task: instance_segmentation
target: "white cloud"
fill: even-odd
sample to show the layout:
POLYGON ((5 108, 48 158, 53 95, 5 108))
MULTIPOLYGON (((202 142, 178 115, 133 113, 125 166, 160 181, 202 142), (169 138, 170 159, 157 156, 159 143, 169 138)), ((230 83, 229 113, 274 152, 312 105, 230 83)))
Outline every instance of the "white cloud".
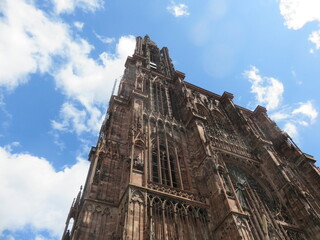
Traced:
MULTIPOLYGON (((302 102, 293 106, 281 106, 282 95, 284 91, 284 87, 282 83, 278 80, 274 78, 261 76, 258 69, 254 66, 251 66, 250 70, 244 72, 244 76, 251 82, 251 91, 255 96, 257 104, 266 104, 266 108, 270 111, 269 115, 271 119, 280 123, 284 124, 284 130, 293 138, 298 138, 298 131, 300 127, 305 127, 309 126, 314 123, 318 115, 316 108, 310 100, 306 102, 302 102)), ((291 74, 295 76, 295 72, 291 74)))
POLYGON ((46 229, 54 236, 58 236, 62 234, 63 229, 67 214, 73 198, 75 197, 80 185, 84 182, 89 162, 79 158, 77 162, 71 167, 66 167, 60 171, 56 171, 50 163, 45 159, 26 153, 13 153, 4 147, 0 147, 0 180, 1 184, 0 195, 1 200, 0 211, 1 218, 0 225, 0 232, 6 229, 12 231, 19 230, 26 226, 31 226, 36 230, 46 229))
MULTIPOLYGON (((122 75, 124 68, 124 64, 127 56, 132 54, 135 46, 135 38, 132 36, 124 36, 120 38, 114 54, 105 52, 101 53, 98 59, 94 59, 89 56, 94 47, 78 36, 73 37, 70 26, 66 25, 56 18, 51 18, 42 11, 36 8, 31 2, 22 0, 5 0, 4 4, 0 5, 0 9, 4 16, 0 20, 0 43, 0 86, 5 87, 11 90, 23 83, 27 82, 31 73, 48 73, 53 76, 57 87, 67 98, 66 103, 72 102, 72 106, 77 106, 78 112, 85 112, 84 117, 88 118, 81 122, 76 120, 75 116, 66 116, 61 119, 62 123, 53 123, 54 128, 62 130, 64 126, 68 126, 75 127, 74 131, 78 133, 98 128, 102 115, 109 99, 111 90, 115 79, 122 75), (54 61, 55 56, 59 58, 59 62, 54 61), (80 124, 86 123, 85 128, 80 124)), ((65 105, 61 108, 61 112, 65 112, 65 105)))
POLYGON ((0 86, 12 89, 23 83, 27 82, 28 78, 28 74, 32 73, 48 71, 52 63, 52 56, 63 54, 65 43, 71 41, 68 32, 68 27, 64 24, 56 20, 50 20, 45 13, 37 9, 32 5, 28 4, 22 0, 4 0, 0 6, 0 11, 4 15, 0 20, 0 51, 0 86))
POLYGON ((299 135, 299 131, 300 127, 307 127, 314 123, 317 117, 318 117, 318 113, 315 107, 310 100, 306 102, 298 104, 298 107, 289 106, 283 107, 279 110, 274 110, 277 112, 273 112, 270 114, 270 118, 280 123, 284 123, 284 129, 292 138, 296 138, 297 139, 299 135))
POLYGON ((74 25, 79 31, 83 31, 82 30, 84 26, 84 23, 82 22, 80 22, 76 21, 75 23, 74 21, 74 25))
POLYGON ((4 97, 2 93, 0 93, 0 111, 2 111, 5 116, 10 119, 12 118, 12 115, 7 111, 5 102, 4 101, 4 97))
POLYGON ((65 95, 72 99, 76 100, 89 110, 96 104, 100 104, 105 105, 109 99, 114 80, 122 74, 124 69, 124 64, 127 56, 132 54, 135 44, 135 40, 133 36, 128 36, 126 37, 121 37, 116 47, 116 54, 110 54, 105 52, 100 55, 100 60, 102 64, 97 64, 97 62, 88 57, 92 47, 86 42, 81 42, 84 44, 74 43, 70 45, 68 56, 70 58, 67 64, 62 67, 54 74, 58 88, 62 90, 65 95))
POLYGON ((94 31, 95 36, 102 42, 106 44, 109 44, 114 42, 115 40, 115 38, 113 38, 102 36, 98 34, 95 32, 94 31))
POLYGON ((244 72, 244 76, 251 82, 251 92, 255 94, 255 99, 256 97, 257 104, 266 105, 267 110, 272 110, 278 107, 282 99, 282 95, 284 91, 284 87, 282 83, 278 80, 274 78, 270 77, 264 77, 260 75, 259 74, 259 70, 255 66, 251 66, 250 70, 244 72))
POLYGON ((171 3, 167 8, 168 11, 176 17, 178 17, 187 16, 191 14, 188 11, 188 6, 185 4, 179 3, 181 4, 176 4, 175 2, 171 2, 171 3))
MULTIPOLYGON (((312 32, 309 36, 309 41, 310 41, 315 44, 315 46, 316 50, 320 50, 320 30, 312 32)), ((314 53, 314 50, 312 49, 309 51, 312 53, 314 53)))
POLYGON ((52 0, 53 4, 54 4, 55 10, 58 13, 72 13, 76 8, 80 8, 85 11, 94 11, 102 7, 103 7, 103 1, 101 0, 52 0))
POLYGON ((307 121, 300 120, 299 122, 298 120, 298 124, 299 124, 306 127, 310 125, 309 124, 307 121))
POLYGON ((299 103, 300 107, 297 108, 292 111, 293 116, 294 115, 299 115, 297 114, 303 115, 309 118, 310 121, 314 121, 317 118, 318 114, 317 110, 316 110, 311 101, 309 101, 305 103, 299 103))
POLYGON ((296 30, 302 28, 306 23, 314 21, 320 21, 320 1, 318 0, 281 0, 280 3, 280 12, 282 16, 283 16, 285 20, 285 24, 288 28, 296 30))
MULTIPOLYGON (((302 28, 306 23, 316 21, 320 22, 320 0, 281 0, 279 5, 281 14, 285 20, 285 25, 290 29, 298 30, 302 28)), ((320 50, 320 30, 314 31, 308 36, 310 41, 315 44, 316 49, 320 50)), ((310 53, 314 53, 314 49, 310 49, 310 53)))
MULTIPOLYGON (((71 102, 65 102, 61 108, 60 113, 60 117, 61 121, 52 120, 52 125, 53 129, 64 132, 69 132, 73 133, 74 131, 78 136, 86 132, 90 132, 95 135, 98 131, 104 118, 104 112, 98 108, 94 106, 87 108, 77 107, 71 102)), ((59 144, 61 142, 56 142, 59 144)))
MULTIPOLYGON (((97 130, 102 119, 114 80, 122 74, 126 57, 134 52, 135 39, 132 35, 120 38, 114 54, 103 52, 97 61, 89 56, 93 47, 85 40, 72 33, 71 26, 65 24, 56 17, 51 17, 32 5, 33 1, 13 0, 1 1, 0 8, 1 15, 0 22, 0 86, 11 90, 28 81, 31 73, 49 73, 54 79, 57 87, 67 98, 61 109, 61 119, 52 122, 53 127, 62 131, 70 131, 79 134, 93 130, 97 130), (59 64, 54 61, 55 56, 60 59, 59 64)), ((77 163, 60 171, 56 171, 47 160, 27 153, 12 154, 12 145, 0 148, 0 197, 1 201, 0 210, 0 233, 5 229, 12 231, 20 230, 25 226, 32 226, 35 230, 47 229, 53 234, 59 236, 62 232, 68 209, 75 194, 75 190, 84 182, 88 166, 88 162, 78 158, 77 163)), ((54 132, 55 139, 59 141, 59 136, 54 132)), ((57 142, 62 148, 64 143, 57 142)), ((4 106, 3 100, 0 105, 4 106)))
POLYGON ((80 110, 77 108, 71 103, 66 102, 68 103, 64 103, 60 111, 60 115, 62 119, 63 119, 61 123, 57 122, 53 120, 52 123, 52 127, 57 130, 62 131, 76 131, 77 135, 84 131, 87 131, 85 121, 87 118, 87 114, 84 110, 80 110))
POLYGON ((272 114, 271 113, 270 118, 271 118, 276 121, 288 119, 290 116, 288 113, 280 112, 276 112, 272 114))
POLYGON ((288 122, 290 123, 286 123, 284 127, 284 131, 288 133, 289 134, 291 138, 297 138, 298 134, 298 131, 296 125, 293 125, 295 124, 288 122))
POLYGON ((70 58, 69 62, 57 71, 54 75, 56 80, 57 86, 70 100, 67 104, 62 107, 61 112, 62 123, 53 122, 53 128, 62 130, 71 125, 78 134, 87 131, 97 132, 100 126, 111 92, 114 82, 119 76, 123 74, 125 61, 128 55, 132 55, 135 45, 135 38, 132 36, 125 36, 120 38, 116 48, 115 55, 105 52, 100 55, 101 65, 87 56, 91 50, 91 46, 85 43, 84 45, 76 44, 72 44, 69 50, 70 52, 68 55, 70 58), (80 103, 81 107, 75 107, 75 104, 70 104, 71 100, 76 103, 80 103), (67 111, 72 106, 72 111, 67 111), (70 114, 75 111, 77 114, 70 114))
MULTIPOLYGON (((60 151, 63 151, 65 148, 66 147, 64 142, 60 139, 60 137, 58 133, 53 131, 48 132, 52 135, 53 139, 53 143, 59 147, 60 151)), ((55 129, 54 126, 53 129, 55 129)), ((52 122, 54 122, 53 120, 52 122)))
POLYGON ((297 104, 299 105, 298 107, 288 106, 270 114, 270 118, 280 123, 284 123, 284 130, 293 138, 298 139, 299 133, 299 129, 302 127, 307 127, 314 123, 318 117, 318 113, 315 107, 310 100, 306 102, 297 104))

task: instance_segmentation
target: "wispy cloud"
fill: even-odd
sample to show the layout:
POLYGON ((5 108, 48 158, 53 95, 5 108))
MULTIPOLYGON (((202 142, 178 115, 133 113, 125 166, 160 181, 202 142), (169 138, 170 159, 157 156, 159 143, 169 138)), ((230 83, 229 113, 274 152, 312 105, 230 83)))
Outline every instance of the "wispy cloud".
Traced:
POLYGON ((287 119, 290 117, 290 114, 287 113, 282 111, 278 111, 280 112, 276 112, 271 115, 271 118, 276 121, 279 121, 287 119))
POLYGON ((59 131, 64 132, 76 133, 78 136, 85 132, 89 132, 97 134, 104 117, 103 111, 102 111, 97 107, 93 106, 87 107, 89 108, 78 107, 72 102, 65 102, 61 108, 59 121, 55 120, 52 120, 52 128, 59 131))
POLYGON ((168 11, 176 17, 179 17, 191 15, 190 14, 188 10, 188 6, 186 4, 180 3, 171 2, 169 6, 167 8, 168 11))
POLYGON ((79 31, 83 31, 82 30, 84 26, 84 23, 82 22, 80 22, 76 21, 75 23, 74 21, 74 25, 79 31))
POLYGON ((270 118, 278 122, 279 123, 283 123, 284 125, 284 130, 290 134, 293 138, 298 137, 299 126, 300 127, 307 127, 314 123, 316 120, 318 116, 318 112, 312 101, 308 101, 306 102, 301 102, 292 106, 284 106, 286 107, 280 106, 278 110, 277 108, 276 110, 270 113, 270 118))
POLYGON ((281 102, 282 98, 282 95, 284 91, 284 87, 281 81, 271 77, 265 77, 260 75, 259 73, 259 69, 254 66, 251 66, 250 69, 244 72, 244 76, 251 82, 251 92, 255 94, 256 102, 261 105, 266 105, 267 110, 272 110, 278 107, 281 102))
POLYGON ((316 110, 311 101, 307 101, 306 103, 299 103, 300 106, 292 111, 292 114, 295 115, 300 115, 305 116, 311 121, 313 121, 317 118, 318 114, 317 110, 316 110))
POLYGON ((106 44, 107 44, 111 43, 115 41, 115 38, 106 37, 98 34, 94 31, 95 36, 102 42, 106 44))
POLYGON ((285 124, 284 127, 284 131, 288 133, 291 137, 291 138, 295 138, 294 139, 298 137, 298 131, 296 125, 292 124, 294 123, 289 122, 285 124))
POLYGON ((284 130, 292 137, 297 139, 299 134, 299 127, 307 127, 316 121, 318 116, 318 112, 311 100, 291 105, 293 106, 281 105, 282 101, 284 89, 284 85, 280 80, 270 77, 261 76, 257 67, 251 65, 250 69, 244 72, 244 76, 250 81, 251 85, 251 91, 255 96, 256 104, 264 105, 270 111, 269 114, 270 118, 278 122, 283 124, 284 130))
MULTIPOLYGON (((310 41, 315 44, 315 48, 316 50, 320 50, 320 30, 316 31, 313 31, 309 36, 309 41, 310 41)), ((309 50, 312 52, 310 53, 314 53, 314 50, 313 49, 309 50)))
POLYGON ((85 11, 94 11, 98 9, 103 7, 103 0, 52 0, 53 3, 55 8, 56 13, 60 14, 63 13, 71 13, 77 8, 79 8, 85 11))

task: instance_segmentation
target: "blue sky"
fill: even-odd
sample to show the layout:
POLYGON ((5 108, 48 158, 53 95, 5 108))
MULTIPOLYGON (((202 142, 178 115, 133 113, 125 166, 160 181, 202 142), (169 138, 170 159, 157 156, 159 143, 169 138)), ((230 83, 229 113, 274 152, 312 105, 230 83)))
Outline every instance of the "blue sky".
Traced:
POLYGON ((221 95, 225 91, 234 93, 234 103, 253 110, 258 104, 267 107, 269 116, 277 123, 279 127, 290 134, 301 150, 320 159, 318 144, 320 140, 319 105, 320 66, 320 2, 316 0, 204 0, 200 1, 184 0, 107 0, 0 0, 0 200, 0 239, 13 240, 27 240, 60 239, 69 207, 79 188, 84 182, 88 167, 87 155, 91 146, 96 144, 98 131, 106 110, 115 79, 119 79, 123 73, 126 56, 132 55, 136 36, 149 35, 160 47, 167 46, 176 69, 185 73, 187 81, 221 95))

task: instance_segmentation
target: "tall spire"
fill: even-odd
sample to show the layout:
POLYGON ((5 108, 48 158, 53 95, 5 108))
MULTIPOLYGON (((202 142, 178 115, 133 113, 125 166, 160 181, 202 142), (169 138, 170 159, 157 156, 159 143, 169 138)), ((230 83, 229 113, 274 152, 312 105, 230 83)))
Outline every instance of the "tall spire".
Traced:
POLYGON ((143 64, 143 66, 154 71, 162 74, 166 76, 173 76, 174 72, 174 69, 171 58, 170 59, 168 48, 164 47, 160 50, 157 46, 150 38, 147 34, 143 39, 141 37, 137 37, 136 43, 136 47, 134 56, 139 57, 144 59, 143 64))

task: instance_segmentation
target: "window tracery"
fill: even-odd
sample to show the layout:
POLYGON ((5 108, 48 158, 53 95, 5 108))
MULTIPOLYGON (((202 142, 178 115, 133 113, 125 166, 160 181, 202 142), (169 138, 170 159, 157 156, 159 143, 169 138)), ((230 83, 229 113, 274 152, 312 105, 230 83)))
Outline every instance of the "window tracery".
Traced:
POLYGON ((164 240, 165 239, 178 239, 191 240, 195 239, 204 240, 211 239, 210 236, 208 226, 208 218, 206 209, 198 207, 193 206, 176 200, 157 197, 158 196, 148 195, 148 223, 150 231, 150 239, 164 240))
POLYGON ((167 96, 166 90, 166 86, 158 81, 154 81, 152 84, 152 88, 150 89, 151 93, 151 105, 153 105, 153 110, 156 112, 158 112, 165 116, 169 114, 169 101, 170 101, 167 96))
POLYGON ((280 226, 280 222, 284 222, 287 224, 293 224, 293 223, 285 207, 279 201, 276 196, 274 196, 270 193, 270 189, 263 188, 253 177, 238 167, 228 164, 227 166, 232 184, 233 184, 238 199, 244 211, 249 212, 249 224, 252 229, 258 229, 267 233, 271 239, 278 239, 285 235, 291 238, 289 239, 304 239, 300 232, 284 230, 283 226, 280 226), (262 220, 263 218, 266 222, 266 226, 263 225, 262 220), (295 237, 299 235, 299 238, 295 237))
POLYGON ((152 153, 152 181, 158 183, 176 188, 179 187, 178 176, 176 161, 177 161, 174 156, 171 148, 170 147, 168 153, 166 148, 163 144, 159 144, 159 149, 156 144, 153 144, 152 153))
POLYGON ((196 104, 197 109, 197 113, 201 116, 204 117, 208 116, 208 112, 205 107, 200 104, 196 104))
POLYGON ((237 167, 236 167, 232 165, 228 165, 227 167, 229 171, 231 178, 231 180, 233 184, 236 191, 237 192, 242 195, 243 200, 244 200, 244 196, 243 192, 248 184, 257 194, 262 202, 263 202, 267 205, 270 210, 274 210, 275 209, 275 205, 273 200, 272 197, 267 194, 267 193, 255 179, 245 172, 237 167))
POLYGON ((207 124, 205 124, 205 131, 213 147, 217 147, 220 148, 237 153, 241 155, 249 157, 253 157, 249 147, 246 142, 241 139, 236 131, 233 127, 230 121, 227 116, 223 116, 222 113, 216 110, 210 111, 210 116, 207 120, 207 124))

